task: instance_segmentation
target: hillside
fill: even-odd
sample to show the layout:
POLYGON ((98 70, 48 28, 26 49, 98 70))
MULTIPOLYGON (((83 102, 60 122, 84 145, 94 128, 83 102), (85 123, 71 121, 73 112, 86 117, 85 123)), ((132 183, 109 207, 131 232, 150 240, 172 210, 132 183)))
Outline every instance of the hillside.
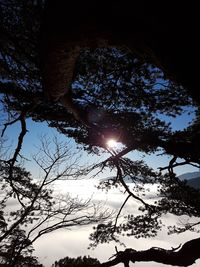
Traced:
POLYGON ((179 179, 183 181, 183 180, 187 180, 187 184, 191 186, 192 187, 196 188, 200 188, 200 171, 196 172, 191 172, 183 174, 179 176, 179 179))
POLYGON ((188 180, 187 182, 191 187, 198 188, 200 189, 200 175, 199 177, 188 180))
POLYGON ((189 180, 200 177, 200 171, 196 172, 191 172, 185 173, 179 176, 178 176, 180 180, 189 180))

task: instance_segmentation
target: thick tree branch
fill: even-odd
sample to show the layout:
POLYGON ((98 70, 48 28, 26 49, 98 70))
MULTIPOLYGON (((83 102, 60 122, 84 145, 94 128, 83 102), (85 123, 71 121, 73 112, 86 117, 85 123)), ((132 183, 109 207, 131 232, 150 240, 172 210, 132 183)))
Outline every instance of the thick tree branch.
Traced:
POLYGON ((141 251, 137 251, 133 249, 126 249, 125 251, 121 251, 116 254, 116 257, 112 260, 105 262, 100 265, 102 267, 107 267, 114 266, 120 263, 128 264, 126 263, 130 261, 134 263, 137 262, 145 261, 147 262, 152 261, 168 265, 177 266, 190 266, 195 263, 196 260, 200 258, 200 252, 199 248, 200 244, 200 238, 199 238, 188 241, 179 250, 175 249, 168 250, 160 248, 157 248, 153 247, 147 250, 141 251))

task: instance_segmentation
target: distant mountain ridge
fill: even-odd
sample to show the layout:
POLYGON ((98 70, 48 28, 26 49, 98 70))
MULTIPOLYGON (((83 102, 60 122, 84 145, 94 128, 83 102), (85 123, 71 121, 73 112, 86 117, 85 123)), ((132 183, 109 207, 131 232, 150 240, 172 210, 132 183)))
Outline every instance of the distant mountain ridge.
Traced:
POLYGON ((178 176, 180 180, 188 180, 200 177, 200 171, 196 172, 191 172, 185 173, 179 176, 178 176))
MULTIPOLYGON (((186 180, 188 185, 190 185, 192 187, 196 188, 200 188, 200 171, 196 172, 191 172, 185 173, 177 177, 179 178, 179 179, 183 181, 186 180)), ((127 183, 131 183, 133 182, 131 178, 127 175, 124 179, 124 181, 127 185, 127 183)), ((105 178, 100 179, 101 182, 105 182, 109 180, 115 179, 114 175, 113 177, 105 178)))
POLYGON ((187 184, 191 186, 192 187, 196 188, 200 188, 200 171, 196 172, 192 172, 183 174, 179 176, 179 179, 182 180, 187 180, 187 184))

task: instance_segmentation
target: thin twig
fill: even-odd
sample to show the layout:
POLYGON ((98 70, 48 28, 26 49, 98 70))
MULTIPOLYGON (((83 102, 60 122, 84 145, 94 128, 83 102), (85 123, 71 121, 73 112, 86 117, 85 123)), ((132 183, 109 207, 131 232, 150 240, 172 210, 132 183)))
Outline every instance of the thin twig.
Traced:
POLYGON ((13 124, 20 120, 20 116, 22 115, 19 116, 14 120, 10 122, 5 123, 4 126, 3 130, 2 131, 1 136, 2 138, 8 126, 13 124))

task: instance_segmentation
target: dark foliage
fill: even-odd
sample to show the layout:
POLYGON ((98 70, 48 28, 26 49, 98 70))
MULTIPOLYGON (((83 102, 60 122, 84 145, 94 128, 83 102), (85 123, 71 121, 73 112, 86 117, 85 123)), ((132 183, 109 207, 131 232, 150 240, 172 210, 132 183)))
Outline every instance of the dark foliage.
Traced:
POLYGON ((43 265, 38 262, 37 258, 32 255, 33 250, 34 250, 32 246, 31 247, 31 242, 27 239, 25 231, 21 230, 17 227, 13 230, 13 232, 6 241, 2 242, 0 246, 0 266, 5 267, 43 267, 43 265), (21 248, 25 245, 25 242, 27 246, 28 245, 25 250, 21 248))
POLYGON ((96 259, 90 257, 84 256, 85 257, 80 257, 74 258, 66 257, 55 262, 53 266, 56 267, 87 267, 85 266, 92 267, 92 266, 96 267, 100 266, 100 262, 96 259))

